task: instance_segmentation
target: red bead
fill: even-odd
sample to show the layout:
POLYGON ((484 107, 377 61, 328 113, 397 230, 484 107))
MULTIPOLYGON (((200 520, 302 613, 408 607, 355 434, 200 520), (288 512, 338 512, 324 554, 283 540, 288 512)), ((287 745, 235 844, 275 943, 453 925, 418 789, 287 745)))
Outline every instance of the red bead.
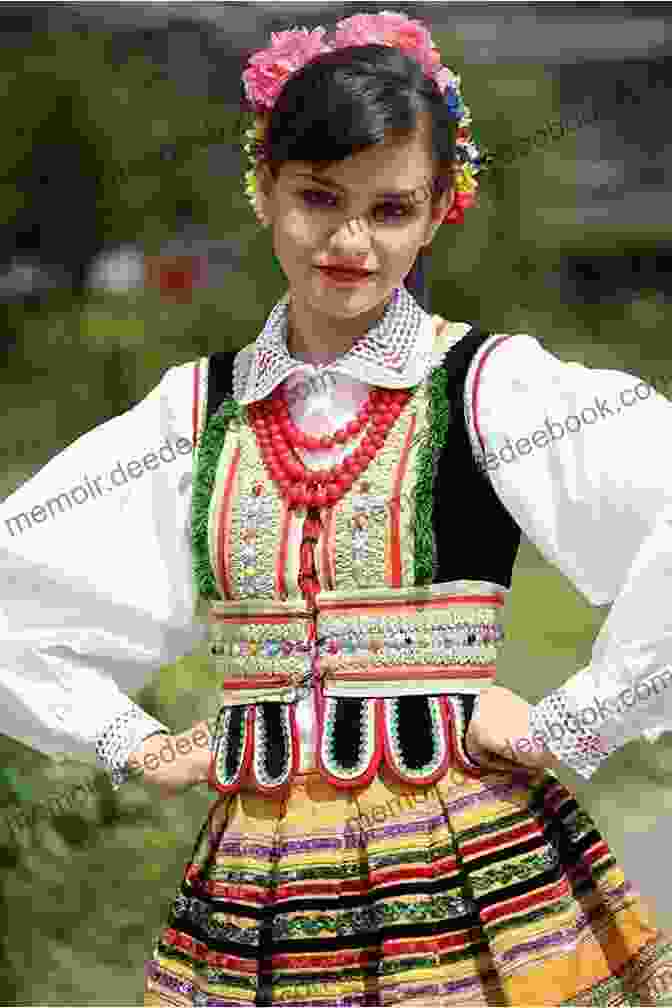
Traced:
POLYGON ((350 421, 345 427, 346 433, 350 435, 356 435, 361 429, 361 424, 356 421, 350 421))
POLYGON ((333 447, 333 441, 331 436, 326 435, 319 438, 320 443, 320 447, 325 449, 329 449, 333 447))
POLYGON ((303 538, 312 538, 317 539, 322 531, 322 522, 317 518, 311 517, 305 519, 303 529, 303 538))
POLYGON ((363 447, 362 451, 366 459, 370 462, 375 457, 377 453, 377 449, 373 445, 370 447, 363 447))
POLYGON ((400 415, 404 408, 402 403, 398 401, 390 405, 389 410, 394 416, 396 419, 400 415))
POLYGON ((334 441, 337 443, 342 444, 346 442, 348 438, 347 432, 343 430, 338 430, 334 435, 334 441))
POLYGON ((292 493, 292 497, 293 501, 297 507, 304 507, 308 500, 308 495, 304 484, 297 484, 292 493))
POLYGON ((371 440, 376 448, 381 448, 385 442, 385 438, 382 434, 378 432, 371 433, 371 440))
POLYGON ((312 436, 305 436, 305 447, 309 450, 319 450, 321 446, 320 439, 316 437, 312 436))
POLYGON ((313 502, 316 507, 321 508, 325 507, 327 503, 327 497, 324 489, 318 489, 313 495, 313 502))
POLYGON ((289 477, 293 479, 300 480, 304 478, 305 472, 304 467, 297 463, 292 461, 289 461, 286 466, 286 470, 289 477))
MULTIPOLYGON (((356 463, 352 455, 347 457, 342 464, 344 470, 347 474, 351 474, 355 471, 356 467, 356 463)), ((345 478, 349 479, 349 475, 345 478)))
POLYGON ((341 495, 341 491, 337 483, 333 482, 327 485, 325 491, 327 503, 328 505, 332 505, 337 502, 341 495))
POLYGON ((313 547, 311 543, 302 543, 300 547, 300 568, 303 573, 311 574, 314 564, 313 547))

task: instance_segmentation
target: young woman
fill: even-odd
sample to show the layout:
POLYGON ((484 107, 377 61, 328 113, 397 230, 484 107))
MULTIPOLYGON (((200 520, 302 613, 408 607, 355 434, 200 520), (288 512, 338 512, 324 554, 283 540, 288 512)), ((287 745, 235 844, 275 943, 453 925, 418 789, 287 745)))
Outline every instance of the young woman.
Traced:
POLYGON ((328 39, 323 30, 280 32, 244 73, 246 95, 257 116, 248 189, 289 285, 254 343, 171 369, 140 405, 79 439, 5 503, 8 623, 3 636, 4 730, 46 752, 97 752, 118 786, 139 768, 165 797, 207 780, 216 796, 147 971, 146 1005, 663 1004, 672 943, 657 927, 590 818, 551 771, 559 759, 588 778, 611 751, 643 733, 653 739, 672 724, 665 672, 672 657, 669 587, 672 546, 670 477, 648 447, 672 436, 671 405, 635 377, 560 362, 532 337, 497 335, 428 314, 421 259, 442 223, 458 222, 473 201, 479 160, 458 86, 421 23, 388 12, 347 18, 328 39), (535 708, 495 682, 499 621, 522 529, 593 603, 614 602, 590 664, 535 708), (189 731, 176 738, 126 698, 156 668, 202 642, 196 601, 205 613, 210 650, 223 675, 208 749, 188 746, 189 731), (194 446, 193 488, 180 460, 194 446))

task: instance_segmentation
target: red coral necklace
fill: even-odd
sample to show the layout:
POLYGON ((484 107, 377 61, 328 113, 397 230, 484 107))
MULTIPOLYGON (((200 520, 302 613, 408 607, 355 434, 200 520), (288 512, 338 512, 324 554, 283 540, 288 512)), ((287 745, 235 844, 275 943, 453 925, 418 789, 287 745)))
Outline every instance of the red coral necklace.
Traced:
MULTIPOLYGON (((261 455, 268 473, 291 510, 306 507, 300 550, 299 586, 311 612, 317 612, 316 597, 321 588, 316 568, 314 551, 323 527, 320 512, 321 508, 333 506, 349 491, 353 484, 366 469, 383 445, 391 427, 402 411, 411 394, 411 390, 390 390, 372 388, 367 401, 359 410, 356 418, 331 435, 318 438, 306 435, 297 428, 290 417, 288 406, 278 388, 265 401, 248 405, 248 418, 254 430, 261 455), (358 447, 340 463, 327 469, 308 470, 296 451, 297 447, 315 451, 328 449, 354 438, 367 427, 367 431, 358 447)), ((315 639, 316 627, 313 622, 310 627, 310 639, 315 639)))
POLYGON ((390 390, 373 388, 366 403, 358 411, 357 418, 330 435, 318 438, 306 435, 297 428, 290 417, 288 407, 277 388, 266 401, 249 405, 248 413, 266 469, 290 508, 321 508, 334 505, 348 492, 353 484, 366 469, 383 445, 391 427, 402 411, 411 394, 410 389, 390 390), (326 450, 345 443, 366 428, 367 432, 358 447, 340 463, 327 469, 309 470, 294 450, 298 447, 308 450, 326 450))

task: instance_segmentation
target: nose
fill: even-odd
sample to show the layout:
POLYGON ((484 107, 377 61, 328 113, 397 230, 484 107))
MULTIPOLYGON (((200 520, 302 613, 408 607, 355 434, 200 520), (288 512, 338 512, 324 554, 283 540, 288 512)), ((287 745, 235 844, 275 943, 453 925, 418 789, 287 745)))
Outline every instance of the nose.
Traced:
POLYGON ((364 223, 364 219, 360 217, 345 221, 342 225, 332 236, 330 242, 330 249, 333 253, 342 254, 344 258, 356 259, 360 258, 364 259, 368 254, 370 249, 370 234, 368 224, 364 223))

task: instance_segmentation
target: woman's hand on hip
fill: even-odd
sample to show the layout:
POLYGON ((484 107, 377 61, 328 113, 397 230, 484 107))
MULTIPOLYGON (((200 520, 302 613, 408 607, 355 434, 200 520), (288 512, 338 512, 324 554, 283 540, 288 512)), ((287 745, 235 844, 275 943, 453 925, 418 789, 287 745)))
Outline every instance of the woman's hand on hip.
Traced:
POLYGON ((510 690, 500 686, 493 686, 480 693, 466 736, 466 747, 469 756, 483 768, 501 771, 524 768, 533 772, 543 769, 557 769, 561 764, 550 751, 531 738, 530 716, 531 704, 510 690))
POLYGON ((190 729, 177 735, 162 734, 148 737, 130 756, 128 762, 134 777, 139 776, 158 790, 159 796, 163 799, 173 798, 196 785, 207 782, 211 757, 210 746, 210 733, 206 722, 199 722, 190 729))

